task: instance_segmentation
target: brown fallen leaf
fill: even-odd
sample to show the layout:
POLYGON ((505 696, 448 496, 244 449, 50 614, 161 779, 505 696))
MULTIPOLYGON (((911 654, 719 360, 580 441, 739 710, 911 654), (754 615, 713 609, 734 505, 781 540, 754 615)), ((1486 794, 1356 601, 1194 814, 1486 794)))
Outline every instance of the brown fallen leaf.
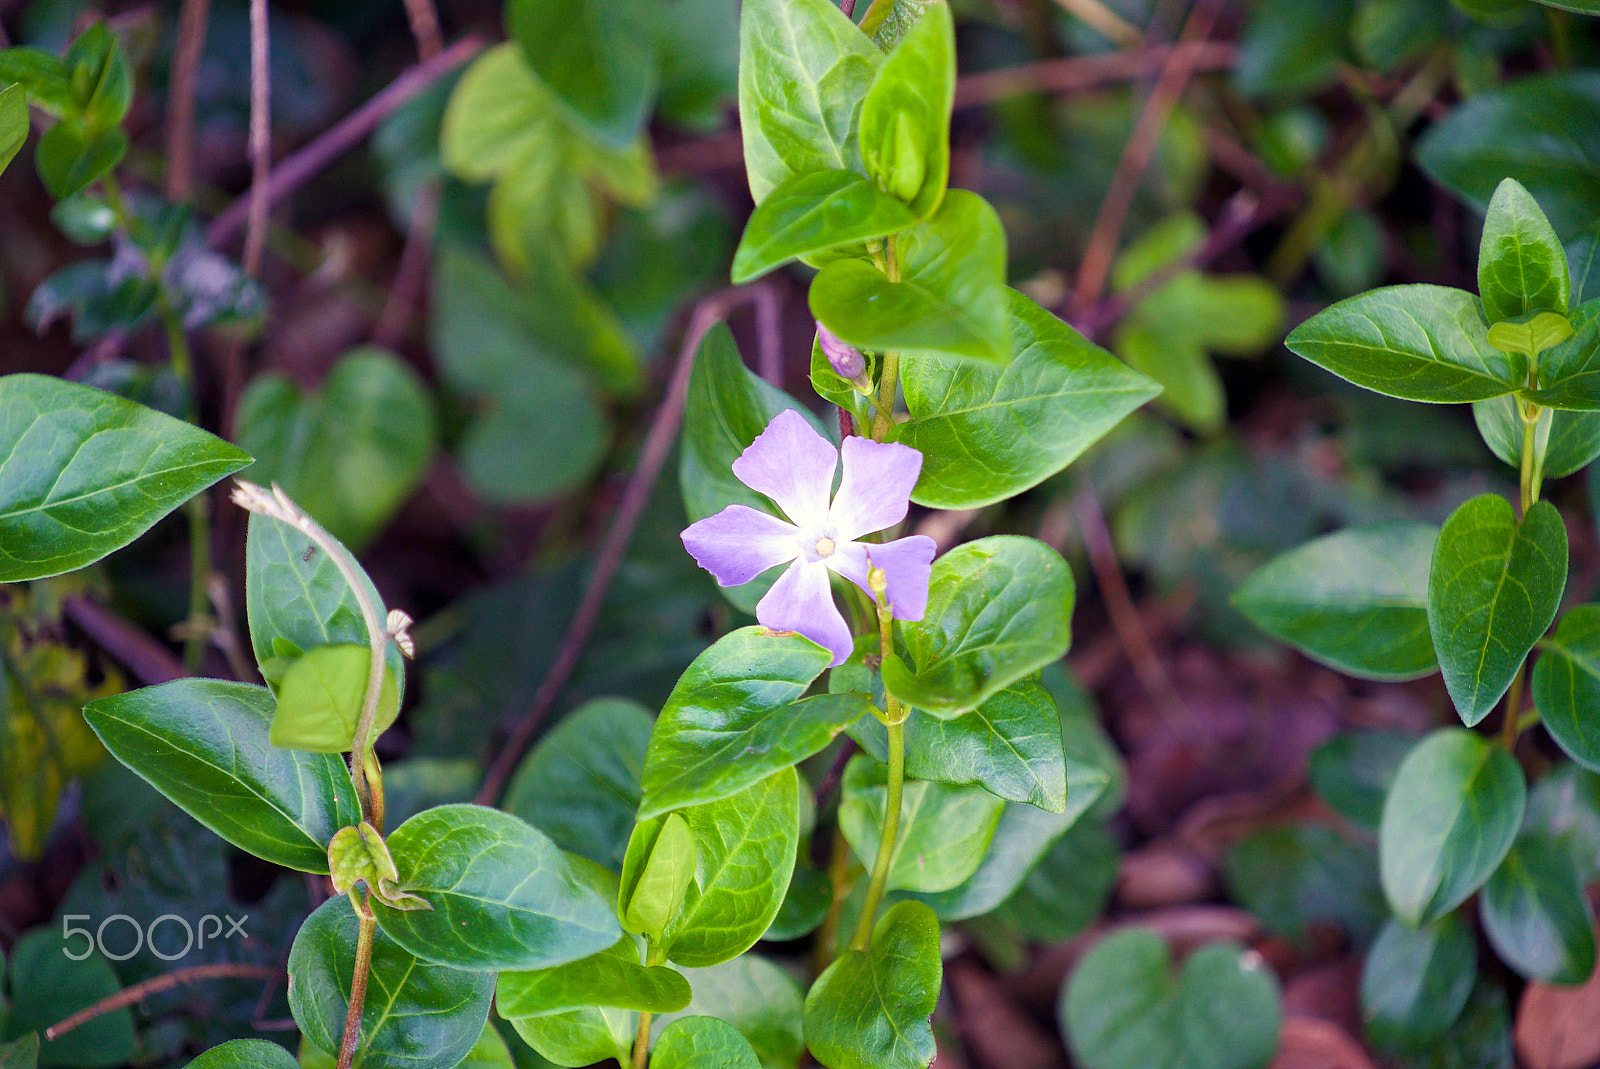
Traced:
POLYGON ((1125 855, 1119 865, 1116 890, 1116 901, 1126 909, 1144 909, 1193 903, 1206 899, 1215 893, 1216 885, 1214 872, 1204 860, 1188 849, 1170 841, 1153 843, 1125 855))
POLYGON ((1340 1027, 1326 1020, 1308 1017, 1291 1016, 1284 1021, 1279 1051, 1268 1069, 1375 1069, 1373 1062, 1361 1045, 1340 1027))
POLYGON ((1600 1029, 1595 1026, 1600 1017, 1600 968, 1582 986, 1560 987, 1532 982, 1525 989, 1517 1012, 1514 1033, 1516 1050, 1525 1069, 1583 1069, 1600 1060, 1600 1029))
POLYGON ((978 1064, 988 1069, 1064 1069, 1065 1059, 1060 1043, 1008 997, 1006 990, 992 975, 969 963, 955 963, 945 977, 959 1009, 959 1026, 968 1049, 978 1064))

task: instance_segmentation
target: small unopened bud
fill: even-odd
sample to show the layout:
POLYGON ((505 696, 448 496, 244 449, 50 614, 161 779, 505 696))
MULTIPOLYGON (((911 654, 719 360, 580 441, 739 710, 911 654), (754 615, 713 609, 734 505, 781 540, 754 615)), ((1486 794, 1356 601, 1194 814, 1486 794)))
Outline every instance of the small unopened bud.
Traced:
POLYGON ((887 586, 887 577, 885 571, 879 567, 872 567, 868 574, 868 586, 880 599, 886 594, 887 586))
POLYGON ((865 359, 861 353, 828 330, 819 320, 816 325, 819 344, 830 365, 839 376, 854 383, 865 378, 866 367, 865 359))

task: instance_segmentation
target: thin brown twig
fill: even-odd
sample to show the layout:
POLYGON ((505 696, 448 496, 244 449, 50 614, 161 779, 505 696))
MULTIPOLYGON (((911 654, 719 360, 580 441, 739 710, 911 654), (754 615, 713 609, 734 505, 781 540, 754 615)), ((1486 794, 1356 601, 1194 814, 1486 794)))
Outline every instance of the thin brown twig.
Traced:
POLYGON ((776 288, 768 282, 753 288, 752 293, 756 313, 758 346, 757 351, 758 374, 771 385, 783 389, 782 330, 782 300, 776 288))
POLYGON ((438 14, 432 0, 404 0, 411 31, 417 44, 419 58, 424 61, 431 59, 442 51, 443 45, 438 14))
POLYGON ((1195 72, 1229 69, 1235 61, 1235 48, 1230 44, 1211 41, 1190 41, 1171 46, 1162 45, 1131 49, 1113 53, 1058 58, 967 75, 958 80, 954 104, 957 108, 984 105, 1028 92, 1071 93, 1140 78, 1156 73, 1172 61, 1186 64, 1195 72))
POLYGON ((1169 716, 1186 714, 1187 707, 1157 655, 1130 595, 1097 497, 1092 487, 1086 485, 1073 499, 1074 510, 1092 569, 1115 631, 1141 683, 1152 699, 1169 716))
MULTIPOLYGON (((456 42, 432 59, 407 69, 366 102, 301 149, 279 161, 266 178, 264 198, 269 206, 276 204, 365 138, 392 113, 438 79, 475 56, 486 45, 482 36, 470 35, 456 42)), ((217 248, 237 234, 245 222, 249 209, 250 195, 237 200, 215 218, 206 231, 207 242, 217 248)))
POLYGON ((103 650, 126 669, 142 684, 151 686, 186 677, 188 673, 166 647, 140 628, 84 595, 74 595, 63 602, 64 614, 103 650))
POLYGON ((667 391, 647 433, 638 465, 626 484, 618 510, 606 534, 574 615, 561 641, 556 658, 505 744, 500 748, 474 800, 481 804, 494 804, 546 718, 554 702, 574 671, 595 625, 607 593, 669 453, 683 415, 694 358, 707 332, 737 304, 757 298, 758 286, 724 290, 702 299, 694 308, 681 343, 667 391))
POLYGON ((176 987, 212 979, 239 978, 275 979, 282 971, 272 966, 238 963, 216 963, 190 967, 163 974, 124 989, 77 1012, 46 1029, 44 1035, 45 1040, 53 1040, 103 1015, 135 1004, 176 987))
POLYGON ((250 0, 251 79, 249 137, 249 154, 252 166, 252 183, 247 195, 247 225, 242 263, 245 274, 252 279, 259 276, 264 249, 269 205, 268 180, 271 173, 271 140, 269 41, 267 0, 250 0))
POLYGON ((1156 83, 1122 151, 1093 226, 1077 276, 1071 307, 1075 316, 1083 313, 1098 301, 1108 279, 1126 217, 1134 199, 1140 178, 1150 161, 1173 110, 1196 69, 1194 54, 1182 46, 1208 39, 1218 13, 1218 0, 1197 0, 1180 34, 1177 46, 1170 50, 1156 83))
POLYGON ((172 73, 169 81, 165 115, 166 137, 166 168, 164 190, 168 199, 177 202, 188 201, 193 191, 193 158, 195 86, 204 47, 209 11, 209 0, 183 0, 177 24, 172 73))
POLYGON ((439 205, 440 187, 437 182, 428 182, 418 190, 402 251, 387 297, 373 330, 373 340, 376 345, 392 348, 403 338, 412 320, 429 277, 431 255, 439 205))

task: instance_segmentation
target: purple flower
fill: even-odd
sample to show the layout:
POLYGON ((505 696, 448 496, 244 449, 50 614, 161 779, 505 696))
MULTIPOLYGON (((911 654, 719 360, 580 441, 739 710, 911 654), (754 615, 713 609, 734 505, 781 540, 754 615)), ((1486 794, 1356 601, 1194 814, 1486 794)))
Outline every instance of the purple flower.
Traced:
POLYGON ((845 663, 855 647, 851 632, 833 600, 827 573, 836 571, 872 596, 867 577, 874 566, 884 571, 887 583, 886 597, 897 620, 920 621, 926 608, 930 570, 937 544, 927 536, 911 536, 880 544, 857 541, 861 536, 893 526, 904 518, 922 464, 922 453, 909 447, 851 436, 842 445, 843 475, 839 491, 829 499, 840 454, 794 410, 784 410, 732 464, 733 473, 742 483, 776 501, 789 522, 737 503, 684 529, 682 539, 689 554, 723 586, 743 585, 776 565, 793 562, 756 606, 757 619, 767 628, 797 632, 831 651, 834 665, 845 663))
POLYGON ((865 359, 861 353, 828 330, 820 321, 816 321, 816 332, 820 347, 833 369, 840 377, 853 382, 862 378, 866 371, 865 359))

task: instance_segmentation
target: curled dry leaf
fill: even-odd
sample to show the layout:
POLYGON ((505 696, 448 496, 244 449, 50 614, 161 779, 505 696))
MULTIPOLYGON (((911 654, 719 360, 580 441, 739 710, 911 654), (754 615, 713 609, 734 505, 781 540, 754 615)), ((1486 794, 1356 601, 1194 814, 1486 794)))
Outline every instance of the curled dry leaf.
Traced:
POLYGON ((1280 1038, 1280 1049, 1268 1069, 1375 1069, 1374 1063, 1359 1043, 1343 1029, 1329 1021, 1308 1017, 1289 1017, 1284 1022, 1280 1038))

